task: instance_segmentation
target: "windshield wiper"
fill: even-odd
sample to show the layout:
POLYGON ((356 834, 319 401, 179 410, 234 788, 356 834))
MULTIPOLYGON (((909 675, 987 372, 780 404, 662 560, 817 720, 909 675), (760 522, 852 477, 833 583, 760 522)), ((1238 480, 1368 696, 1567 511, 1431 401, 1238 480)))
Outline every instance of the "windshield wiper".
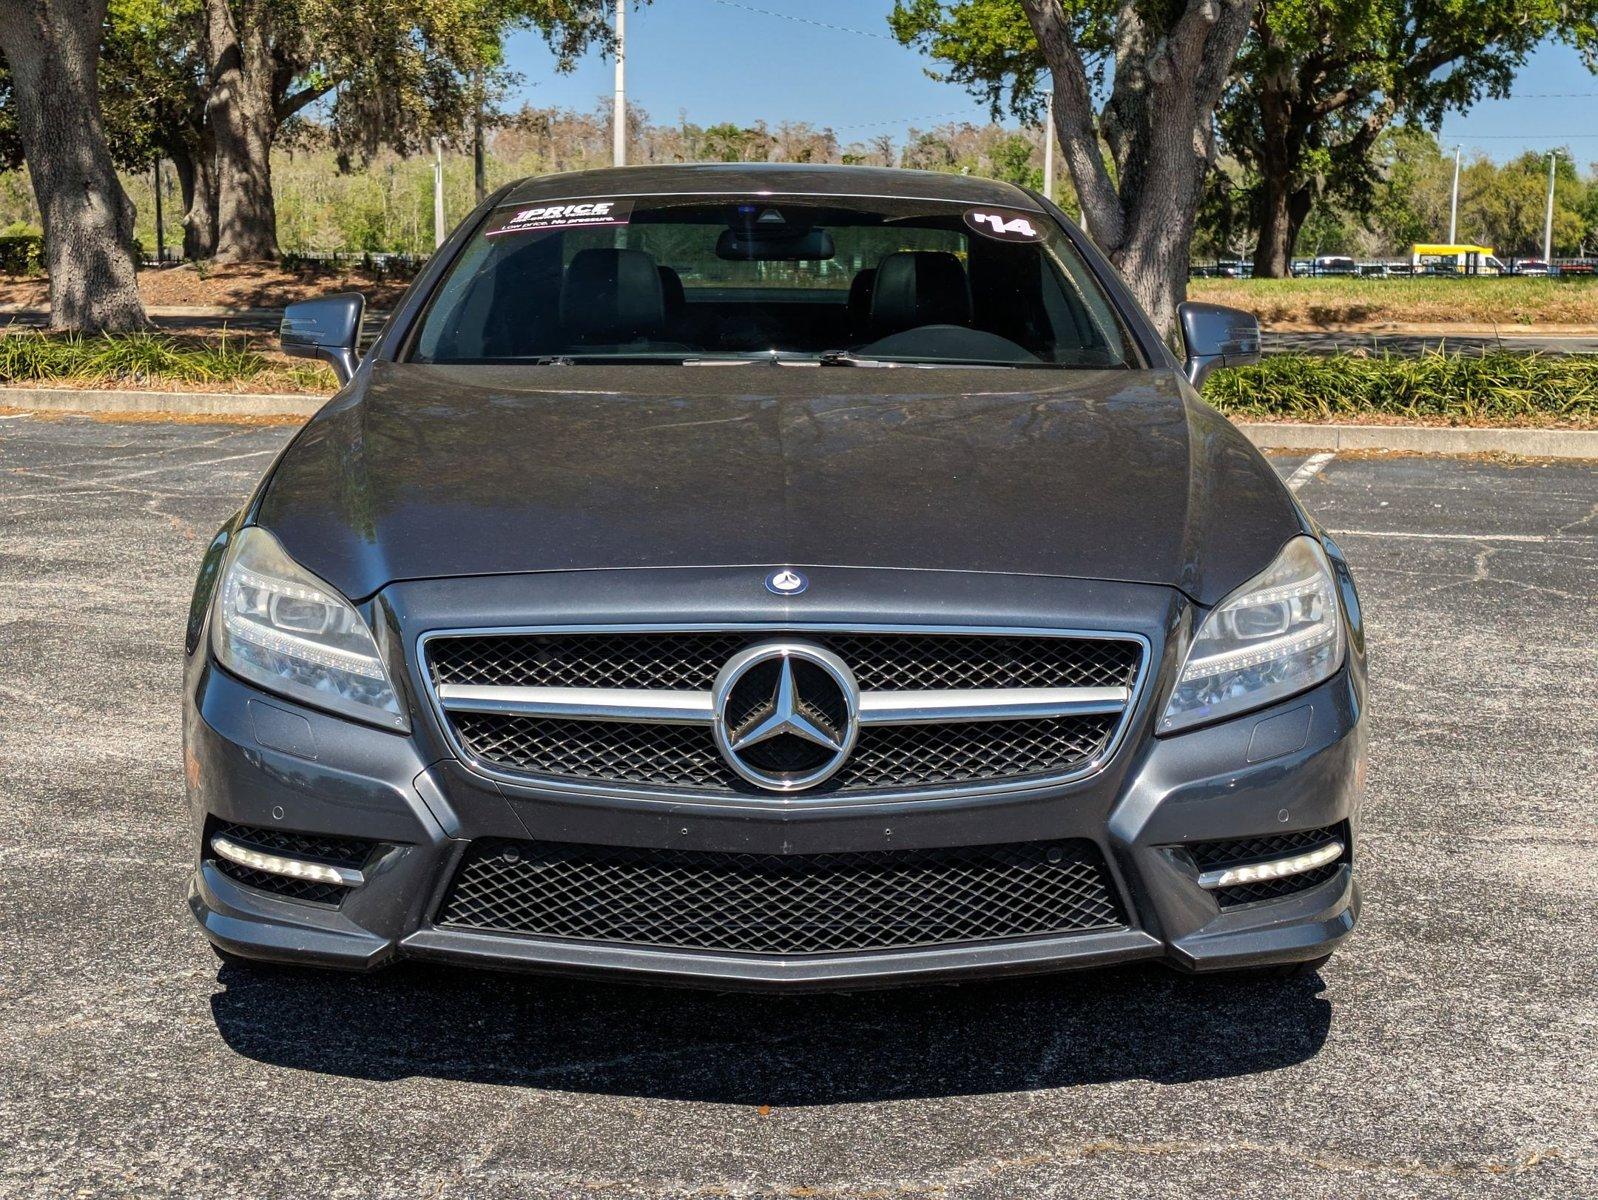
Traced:
POLYGON ((641 352, 616 354, 561 354, 536 356, 527 361, 539 366, 603 365, 609 363, 624 363, 638 365, 682 365, 686 355, 679 353, 641 352))
MULTIPOLYGON (((525 361, 540 366, 602 365, 608 364, 706 366, 763 364, 768 365, 790 365, 792 361, 776 351, 753 354, 707 355, 691 351, 673 352, 645 352, 627 353, 558 354, 535 356, 525 361)), ((814 360, 807 356, 800 360, 805 365, 814 365, 814 360)))
POLYGON ((1028 367, 1051 367, 1059 365, 1042 361, 1016 361, 973 359, 911 359, 861 354, 847 350, 831 350, 822 353, 817 360, 821 365, 876 368, 938 369, 943 368, 1006 369, 1028 367))

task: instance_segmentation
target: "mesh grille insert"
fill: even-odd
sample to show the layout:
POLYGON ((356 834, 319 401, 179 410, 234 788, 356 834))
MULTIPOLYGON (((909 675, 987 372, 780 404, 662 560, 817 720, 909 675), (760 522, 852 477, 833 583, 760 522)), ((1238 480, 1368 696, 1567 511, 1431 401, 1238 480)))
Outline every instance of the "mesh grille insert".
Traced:
POLYGON ((652 689, 709 690, 724 662, 740 649, 789 635, 823 646, 847 661, 862 690, 905 690, 963 688, 1131 686, 1142 652, 1138 643, 1126 639, 1001 635, 839 633, 801 630, 697 633, 508 634, 437 637, 428 641, 429 666, 435 683, 652 689))
POLYGON ((676 851, 488 839, 472 844, 437 917, 439 925, 546 937, 683 949, 762 954, 843 953, 1069 933, 1121 927, 1126 923, 1101 855, 1092 843, 1078 840, 915 851, 887 851, 790 856, 676 851))
MULTIPOLYGON (((467 752, 495 765, 532 774, 588 780, 733 792, 757 792, 723 762, 708 728, 659 724, 555 719, 462 712, 452 716, 456 730, 467 752)), ((852 755, 834 778, 804 794, 927 787, 979 780, 1004 780, 1067 772, 1089 761, 1107 742, 1119 718, 1114 714, 955 724, 863 727, 852 755)))

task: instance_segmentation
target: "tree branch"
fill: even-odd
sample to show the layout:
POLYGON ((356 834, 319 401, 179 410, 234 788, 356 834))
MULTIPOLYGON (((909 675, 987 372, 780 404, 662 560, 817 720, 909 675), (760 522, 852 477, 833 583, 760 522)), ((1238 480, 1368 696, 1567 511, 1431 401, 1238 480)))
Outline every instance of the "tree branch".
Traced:
POLYGON ((333 90, 334 85, 329 83, 324 85, 312 85, 303 88, 299 91, 285 96, 276 104, 274 112, 280 124, 333 90))
POLYGON ((1059 0, 1022 0, 1022 4, 1051 74, 1056 133, 1094 239, 1109 253, 1120 247, 1125 235, 1125 214, 1100 148, 1091 91, 1085 66, 1059 0))

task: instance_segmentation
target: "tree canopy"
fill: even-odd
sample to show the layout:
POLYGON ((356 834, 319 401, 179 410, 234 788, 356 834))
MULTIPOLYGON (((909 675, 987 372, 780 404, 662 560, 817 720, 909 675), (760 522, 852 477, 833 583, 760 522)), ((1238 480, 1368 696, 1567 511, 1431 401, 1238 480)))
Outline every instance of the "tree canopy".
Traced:
POLYGON ((1325 194, 1356 210, 1372 207, 1384 164, 1375 150, 1384 131, 1397 119, 1435 130, 1448 111, 1462 111, 1486 96, 1506 96, 1532 48, 1552 35, 1592 54, 1598 0, 1260 0, 1218 114, 1222 146, 1244 169, 1260 235, 1254 258, 1256 274, 1284 276, 1299 231, 1316 199, 1325 194))

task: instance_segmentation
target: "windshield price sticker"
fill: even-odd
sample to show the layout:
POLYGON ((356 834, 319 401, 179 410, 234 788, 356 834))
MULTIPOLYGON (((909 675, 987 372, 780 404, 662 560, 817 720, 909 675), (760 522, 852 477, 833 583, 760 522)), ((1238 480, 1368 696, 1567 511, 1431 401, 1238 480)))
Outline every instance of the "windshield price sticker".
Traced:
POLYGON ((508 208, 493 218, 484 234, 489 237, 517 233, 590 226, 619 226, 628 224, 633 206, 632 200, 606 200, 582 199, 561 201, 521 208, 508 208))
POLYGON ((1043 240, 1044 234, 1037 223, 1037 215, 1014 210, 991 208, 972 208, 963 213, 965 223, 976 232, 995 240, 1018 242, 1034 242, 1043 240))

